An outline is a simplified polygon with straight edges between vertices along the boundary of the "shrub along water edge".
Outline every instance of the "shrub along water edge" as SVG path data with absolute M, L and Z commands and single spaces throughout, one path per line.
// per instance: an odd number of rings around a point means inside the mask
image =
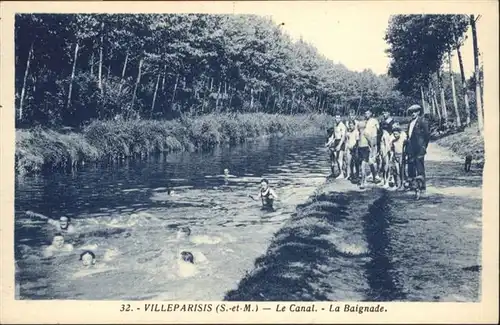
M 258 113 L 232 114 L 217 113 L 196 117 L 184 117 L 173 121 L 145 120 L 123 120 L 93 121 L 80 132 L 65 133 L 39 127 L 16 130 L 16 144 L 15 159 L 16 173 L 23 175 L 29 173 L 36 173 L 48 168 L 69 168 L 87 162 L 103 160 L 114 161 L 128 157 L 141 158 L 155 153 L 162 152 L 208 150 L 222 143 L 238 144 L 257 137 L 275 135 L 314 134 L 327 129 L 333 122 L 333 118 L 326 114 L 285 115 Z

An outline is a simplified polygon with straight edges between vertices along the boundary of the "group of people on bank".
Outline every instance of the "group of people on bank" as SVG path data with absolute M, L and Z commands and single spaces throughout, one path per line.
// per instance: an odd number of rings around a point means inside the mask
M 365 188 L 368 180 L 376 184 L 380 183 L 387 188 L 392 185 L 401 190 L 409 188 L 415 190 L 417 200 L 426 189 L 426 180 L 424 160 L 426 154 L 430 136 L 428 121 L 423 114 L 421 106 L 412 104 L 407 111 L 411 118 L 409 125 L 405 130 L 393 119 L 388 111 L 384 111 L 379 119 L 373 116 L 372 110 L 367 109 L 362 117 L 358 117 L 352 109 L 344 122 L 340 115 L 335 116 L 335 125 L 328 130 L 328 140 L 325 146 L 329 149 L 333 177 L 337 173 L 336 179 L 346 178 L 355 183 L 359 184 L 360 188 Z

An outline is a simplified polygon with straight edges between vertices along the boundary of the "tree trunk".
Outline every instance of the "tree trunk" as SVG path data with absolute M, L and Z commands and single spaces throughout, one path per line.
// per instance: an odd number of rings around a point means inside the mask
M 165 81 L 167 70 L 167 64 L 165 64 L 164 69 L 164 71 L 162 79 L 162 85 L 161 90 L 162 88 L 162 93 L 164 91 Z
M 143 61 L 143 59 L 140 59 L 139 63 L 138 72 L 134 89 L 131 106 L 130 110 L 132 111 L 133 109 L 134 104 L 138 87 L 139 83 L 140 83 L 141 73 Z
M 427 107 L 424 95 L 423 87 L 421 86 L 420 85 L 421 95 L 422 106 L 424 113 L 428 113 L 429 111 L 428 107 Z
M 79 47 L 79 44 L 77 40 L 76 42 L 74 56 L 71 75 L 70 80 L 68 94 L 66 109 L 67 110 L 69 110 L 70 105 L 71 101 L 72 90 L 72 86 L 75 74 L 76 69 L 76 65 Z
M 124 81 L 124 79 L 126 71 L 127 64 L 128 62 L 129 54 L 127 51 L 122 71 L 120 84 L 119 86 L 119 90 L 118 92 L 120 95 Z
M 454 78 L 452 66 L 452 60 L 451 51 L 448 51 L 449 61 L 449 69 L 451 85 L 452 90 L 453 102 L 456 117 L 456 121 L 457 127 L 461 127 L 461 122 L 460 115 L 459 113 L 457 100 L 456 93 Z
M 92 50 L 91 60 L 90 65 L 90 73 L 93 78 L 94 74 L 94 51 Z
M 151 118 L 153 116 L 154 108 L 156 100 L 157 93 L 159 85 L 160 77 L 161 77 L 161 73 L 158 73 L 158 75 L 157 79 L 154 93 L 153 98 L 151 110 L 151 115 L 150 113 Z
M 426 97 L 429 104 L 431 108 L 432 115 L 435 117 L 437 116 L 437 112 L 436 107 L 432 98 L 431 90 L 429 89 L 427 93 L 426 92 L 427 97 Z
M 179 79 L 179 73 L 177 73 L 172 96 L 171 103 L 171 109 L 173 112 L 174 108 L 174 102 L 177 88 Z
M 253 90 L 252 88 L 250 92 L 251 94 L 250 109 L 251 112 L 253 109 L 254 96 L 253 95 Z
M 102 75 L 103 55 L 103 45 L 104 41 L 103 38 L 104 38 L 103 31 L 102 32 L 104 24 L 102 24 L 101 27 L 101 33 L 99 54 L 99 58 L 98 77 L 98 87 L 101 91 L 101 95 L 103 93 L 102 80 Z
M 475 78 L 476 108 L 477 112 L 479 133 L 483 136 L 483 114 L 481 92 L 480 74 L 479 59 L 479 53 L 477 41 L 476 27 L 476 23 L 474 15 L 470 15 L 470 20 L 473 42 L 474 64 Z
M 31 58 L 33 54 L 34 42 L 34 40 L 31 44 L 30 49 L 28 53 L 28 57 L 27 59 L 25 71 L 23 79 L 23 86 L 21 92 L 19 107 L 19 114 L 18 119 L 22 121 L 23 111 L 23 102 L 26 90 L 26 85 L 27 77 L 28 75 L 31 62 Z
M 218 105 L 220 96 L 221 86 L 221 82 L 219 82 L 219 86 L 218 87 L 216 99 L 215 110 L 217 113 L 218 109 Z
M 438 87 L 440 94 L 441 103 L 442 113 L 442 117 L 444 121 L 444 123 L 447 123 L 448 119 L 448 115 L 445 98 L 444 91 L 442 76 L 441 72 L 438 68 L 437 75 L 438 83 Z
M 432 85 L 432 83 L 430 83 L 431 94 L 432 98 L 431 98 L 436 109 L 437 114 L 439 121 L 439 125 L 441 125 L 441 118 L 442 120 L 441 113 L 441 109 L 438 102 L 437 97 L 437 95 L 435 89 Z
M 232 106 L 231 107 L 233 97 L 236 90 L 235 88 L 230 86 L 230 93 L 228 106 L 230 110 Z
M 461 80 L 462 90 L 464 98 L 466 113 L 466 125 L 470 127 L 471 120 L 470 113 L 470 105 L 468 95 L 467 84 L 465 75 L 464 70 L 462 57 L 460 49 L 460 45 L 457 45 L 457 51 L 459 62 L 461 76 Z

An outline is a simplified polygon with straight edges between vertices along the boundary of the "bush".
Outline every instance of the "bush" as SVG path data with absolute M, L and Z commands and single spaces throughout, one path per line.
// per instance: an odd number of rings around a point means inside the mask
M 75 166 L 78 162 L 99 160 L 104 158 L 114 160 L 129 157 L 147 156 L 153 153 L 179 151 L 208 150 L 222 143 L 240 143 L 248 139 L 266 135 L 281 134 L 301 134 L 316 133 L 325 129 L 334 122 L 331 116 L 318 114 L 310 115 L 297 115 L 293 116 L 259 113 L 248 113 L 244 114 L 210 114 L 195 118 L 187 117 L 170 121 L 146 120 L 125 120 L 121 119 L 104 121 L 95 120 L 84 127 L 82 133 L 71 132 L 67 133 L 62 133 L 37 127 L 32 129 L 16 131 L 16 169 L 18 173 L 40 172 L 44 167 L 62 167 Z

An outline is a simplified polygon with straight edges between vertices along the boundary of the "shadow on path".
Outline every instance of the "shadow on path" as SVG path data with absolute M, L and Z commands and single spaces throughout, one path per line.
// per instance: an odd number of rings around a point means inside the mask
M 406 296 L 401 290 L 390 256 L 392 255 L 391 243 L 388 232 L 389 228 L 389 224 L 393 221 L 390 206 L 390 197 L 385 190 L 381 197 L 373 202 L 368 208 L 368 212 L 363 219 L 363 227 L 370 253 L 371 260 L 365 264 L 366 275 L 369 286 L 369 290 L 367 290 L 367 301 L 386 301 L 403 300 Z
M 366 287 L 362 267 L 368 256 L 362 234 L 356 232 L 361 230 L 362 217 L 370 200 L 372 201 L 376 192 L 351 192 L 322 194 L 313 197 L 306 203 L 297 207 L 297 212 L 281 230 L 277 232 L 266 254 L 256 259 L 255 269 L 248 273 L 240 282 L 237 289 L 227 292 L 224 300 L 239 301 L 323 301 L 349 299 L 362 300 Z

